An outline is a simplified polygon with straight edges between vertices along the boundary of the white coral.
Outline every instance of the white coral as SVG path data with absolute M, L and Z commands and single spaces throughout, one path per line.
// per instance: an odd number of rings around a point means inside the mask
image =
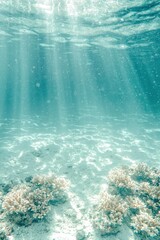
M 27 212 L 29 208 L 30 204 L 29 200 L 27 199 L 27 195 L 30 190 L 31 189 L 27 186 L 25 185 L 21 185 L 17 188 L 18 187 L 13 188 L 11 192 L 10 192 L 5 196 L 2 204 L 2 208 L 5 210 L 7 214 L 11 214 L 15 212 Z
M 31 181 L 34 187 L 35 186 L 37 188 L 42 189 L 40 188 L 46 189 L 46 192 L 50 192 L 52 195 L 51 199 L 49 199 L 53 201 L 51 202 L 62 200 L 66 199 L 65 198 L 64 191 L 68 188 L 69 184 L 69 183 L 66 179 L 61 177 L 57 177 L 53 175 L 38 175 L 34 177 L 33 177 L 32 181 Z
M 140 211 L 141 210 L 145 209 L 146 207 L 145 203 L 139 198 L 134 196 L 130 196 L 125 199 L 131 212 L 134 212 L 135 213 Z
M 155 213 L 155 214 L 159 211 L 160 207 L 160 186 L 154 186 L 147 182 L 143 182 L 139 184 L 139 191 L 138 193 L 139 195 L 143 200 L 146 204 L 149 209 L 152 209 L 153 213 Z
M 119 227 L 123 224 L 122 223 L 127 211 L 127 206 L 119 197 L 111 195 L 105 192 L 101 195 L 99 205 L 94 209 L 94 213 L 93 220 L 95 226 L 101 233 L 101 235 L 117 233 L 119 231 Z
M 131 226 L 134 230 L 136 233 L 140 234 L 145 237 L 147 236 L 152 237 L 157 236 L 159 234 L 160 228 L 160 223 L 157 219 L 152 217 L 149 213 L 142 211 L 137 215 L 132 217 L 131 220 Z
M 110 234 L 118 232 L 118 230 L 123 221 L 127 219 L 130 223 L 135 232 L 141 234 L 145 239 L 149 237 L 157 237 L 160 233 L 160 171 L 157 169 L 148 167 L 145 163 L 141 163 L 130 167 L 113 169 L 114 170 L 110 171 L 108 176 L 109 182 L 109 193 L 113 195 L 105 194 L 100 195 L 100 200 L 98 205 L 95 209 L 93 216 L 95 226 L 101 231 L 101 234 Z M 125 204 L 127 204 L 128 210 Z M 126 214 L 128 216 L 125 218 Z
M 0 221 L 0 240 L 8 240 L 9 238 L 7 237 L 11 234 L 12 230 L 11 226 L 9 226 L 6 222 L 2 221 Z M 1 216 L 0 218 L 1 220 Z
M 3 194 L 0 190 L 0 211 L 2 207 L 3 195 Z
M 24 225 L 26 226 L 30 224 L 34 221 L 45 217 L 49 210 L 49 205 L 50 201 L 57 200 L 61 199 L 64 195 L 64 190 L 67 186 L 67 182 L 62 178 L 53 177 L 45 175 L 46 176 L 37 176 L 33 178 L 31 183 L 22 184 L 15 187 L 4 197 L 2 205 L 3 210 L 9 220 L 20 225 Z
M 112 186 L 114 191 L 121 194 L 122 195 L 127 195 L 135 192 L 137 188 L 137 186 L 136 184 L 131 178 L 126 170 L 126 169 L 121 168 L 119 169 L 115 169 L 110 171 L 108 177 L 110 186 Z
M 137 180 L 135 181 L 145 181 L 149 182 L 153 184 L 157 184 L 159 180 L 158 181 L 160 174 L 160 173 L 157 169 L 151 168 L 145 163 L 141 163 L 134 165 L 130 168 L 130 172 L 133 178 Z
M 31 182 L 34 184 L 36 184 L 40 186 L 42 185 L 48 187 L 53 187 L 59 189 L 66 189 L 68 187 L 68 183 L 65 178 L 59 177 L 57 177 L 53 175 L 38 175 L 34 177 L 33 178 Z
M 100 199 L 99 208 L 100 210 L 104 210 L 106 212 L 115 212 L 113 211 L 119 212 L 123 214 L 126 212 L 127 208 L 127 206 L 123 200 L 118 196 L 113 195 L 106 193 L 108 192 L 103 192 L 102 194 L 101 192 Z

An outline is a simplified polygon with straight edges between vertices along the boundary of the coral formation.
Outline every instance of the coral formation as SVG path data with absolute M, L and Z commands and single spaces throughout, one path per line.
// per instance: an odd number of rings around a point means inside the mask
M 140 236 L 140 240 L 158 240 L 158 236 L 160 235 L 160 171 L 155 168 L 151 168 L 143 163 L 142 163 L 128 167 L 123 167 L 114 169 L 109 172 L 108 179 L 108 192 L 101 193 L 97 206 L 95 205 L 92 217 L 95 228 L 98 229 L 101 235 L 117 234 L 120 230 L 123 223 L 128 225 L 134 232 Z M 23 183 L 5 185 L 0 192 L 0 240 L 7 240 L 12 231 L 12 226 L 15 224 L 27 226 L 46 217 L 51 205 L 66 201 L 66 190 L 68 186 L 68 182 L 64 178 L 60 178 L 53 175 L 38 175 L 33 177 L 27 177 Z
M 144 182 L 139 185 L 139 196 L 146 204 L 148 208 L 152 210 L 153 215 L 156 215 L 158 212 L 160 208 L 160 186 L 154 186 L 148 183 L 149 182 Z
M 8 240 L 8 232 L 7 234 L 6 228 L 4 224 L 0 223 L 0 240 Z
M 100 203 L 94 208 L 94 214 L 93 212 L 94 220 L 94 225 L 100 230 L 101 234 L 112 234 L 118 232 L 119 227 L 123 222 L 131 227 L 135 233 L 140 235 L 142 239 L 157 239 L 157 237 L 160 233 L 160 171 L 155 168 L 151 168 L 143 163 L 138 164 L 130 167 L 123 167 L 114 169 L 109 172 L 108 179 L 108 194 L 102 195 Z M 117 213 L 119 218 L 118 219 L 116 213 Z M 112 218 L 110 217 L 112 214 Z
M 5 217 L 3 213 L 1 214 L 0 215 L 0 240 L 8 240 L 8 236 L 11 234 L 12 230 L 12 226 L 10 225 L 9 227 L 9 224 L 5 222 Z
M 63 178 L 58 178 L 52 175 L 39 175 L 32 178 L 31 182 L 35 188 L 41 189 L 41 191 L 45 191 L 51 194 L 53 196 L 50 196 L 50 200 L 52 203 L 53 204 L 57 202 L 58 201 L 65 201 L 65 197 L 66 197 L 64 193 L 65 193 L 64 191 L 68 186 L 68 182 Z
M 67 196 L 65 191 L 68 186 L 68 182 L 63 178 L 59 178 L 53 175 L 39 175 L 34 177 L 27 177 L 25 182 L 16 184 L 15 183 L 5 184 L 1 184 L 0 199 L 0 240 L 8 240 L 11 233 L 13 229 L 14 224 L 22 225 L 27 226 L 40 219 L 43 219 L 47 214 L 49 210 L 51 204 L 59 203 L 65 201 Z
M 140 234 L 143 239 L 146 239 L 148 237 L 155 237 L 159 234 L 160 228 L 160 222 L 150 214 L 146 211 L 143 211 L 136 215 L 131 218 L 131 226 L 134 230 L 136 233 Z
M 67 188 L 68 184 L 66 180 L 62 178 L 58 178 L 54 176 L 42 175 L 44 176 L 36 176 L 32 178 L 30 182 L 22 184 L 16 186 L 8 193 L 4 196 L 2 204 L 2 209 L 8 221 L 15 223 L 19 225 L 24 225 L 26 226 L 32 224 L 33 221 L 37 221 L 45 217 L 49 210 L 50 204 L 51 203 L 60 201 L 66 197 L 64 193 L 65 189 Z
M 17 187 L 12 189 L 12 191 L 7 194 L 4 198 L 4 200 L 2 206 L 6 215 L 8 219 L 12 222 L 12 221 L 20 225 L 24 225 L 26 226 L 30 224 L 35 220 L 39 218 L 42 218 L 47 214 L 48 210 L 48 202 L 50 199 L 47 192 L 43 192 L 38 189 L 32 190 L 32 188 L 24 185 L 20 186 Z
M 2 206 L 3 194 L 0 190 L 0 212 L 2 207 L 1 204 Z
M 115 169 L 110 171 L 108 176 L 110 188 L 110 192 L 112 188 L 113 193 L 116 193 L 121 195 L 122 196 L 131 195 L 135 192 L 137 188 L 136 184 L 131 178 L 129 174 L 128 169 L 124 168 L 119 168 L 121 169 Z
M 138 163 L 140 164 L 134 165 L 130 168 L 131 175 L 132 173 L 132 178 L 139 182 L 148 182 L 154 185 L 156 185 L 160 183 L 160 170 L 159 170 L 155 168 L 150 168 L 147 164 L 143 163 Z
M 125 198 L 127 205 L 128 203 L 128 213 L 130 216 L 130 213 L 133 214 L 139 213 L 140 211 L 145 209 L 146 206 L 144 202 L 139 198 L 135 196 L 128 196 L 127 198 L 126 196 L 126 200 Z
M 127 204 L 123 202 L 121 198 L 118 196 L 111 195 L 106 192 L 103 192 L 100 197 L 100 202 L 98 206 L 96 207 L 94 216 L 93 217 L 94 224 L 96 228 L 100 230 L 102 236 L 103 235 L 110 234 L 114 234 L 118 232 L 119 231 L 119 227 L 122 225 L 127 209 Z

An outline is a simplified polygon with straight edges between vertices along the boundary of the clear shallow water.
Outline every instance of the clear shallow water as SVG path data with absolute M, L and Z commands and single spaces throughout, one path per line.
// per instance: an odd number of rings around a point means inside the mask
M 1 77 L 0 100 L 0 114 L 2 118 L 24 118 L 26 115 L 31 117 L 35 116 L 39 116 L 43 119 L 55 121 L 63 123 L 63 120 L 71 116 L 78 117 L 83 116 L 86 109 L 93 115 L 120 115 L 124 113 L 129 113 L 138 114 L 159 112 L 160 100 L 160 83 L 159 79 L 160 73 L 160 61 L 158 49 L 152 47 L 144 48 L 140 47 L 123 50 L 118 49 L 106 49 L 102 47 L 77 47 L 70 43 L 55 43 L 54 48 L 50 49 L 40 46 L 41 41 L 45 42 L 45 38 L 35 38 L 26 36 L 22 36 L 17 43 L 13 42 L 3 42 L 3 48 L 0 48 L 0 55 L 4 57 L 0 67 Z
M 85 117 L 86 122 L 72 120 L 67 124 L 62 125 L 58 128 L 51 123 L 42 122 L 38 119 L 21 121 L 15 119 L 2 121 L 0 126 L 1 134 L 1 139 L 0 143 L 1 149 L 0 155 L 1 161 L 1 177 L 10 179 L 15 177 L 19 178 L 19 175 L 24 178 L 29 175 L 33 175 L 37 173 L 42 173 L 55 172 L 66 176 L 72 178 L 74 174 L 77 178 L 81 178 L 86 167 L 89 174 L 99 177 L 103 179 L 109 170 L 116 166 L 127 165 L 140 162 L 145 162 L 151 166 L 159 167 L 159 157 L 160 151 L 159 149 L 160 139 L 159 116 L 147 115 L 141 116 L 129 115 L 117 118 L 104 116 L 100 119 L 92 115 Z M 89 187 L 86 183 L 86 189 Z M 10 167 L 13 170 L 9 171 Z M 88 174 L 88 179 L 90 179 Z
M 111 0 L 107 1 L 103 0 L 88 0 L 70 0 L 64 1 L 54 0 L 38 0 L 30 1 L 26 0 L 20 1 L 18 0 L 14 1 L 10 0 L 6 1 L 0 0 L 1 8 L 0 16 L 1 30 L 1 36 L 5 38 L 8 36 L 14 41 L 18 41 L 19 37 L 32 35 L 33 36 L 44 35 L 48 38 L 46 43 L 41 43 L 43 46 L 52 47 L 55 42 L 71 42 L 78 46 L 90 46 L 95 45 L 107 47 L 121 48 L 125 48 L 129 46 L 151 46 L 154 40 L 159 37 L 159 14 L 160 8 L 158 0 L 140 1 L 130 1 L 124 0 L 120 1 L 116 0 Z
M 134 3 L 130 1 L 84 1 L 86 0 L 76 1 L 71 0 L 65 1 L 38 1 L 0 1 L 0 55 L 2 60 L 0 67 L 1 80 L 0 97 L 0 114 L 1 118 L 24 118 L 26 115 L 31 117 L 38 116 L 43 119 L 50 120 L 63 124 L 63 120 L 67 118 L 75 118 L 81 116 L 86 109 L 90 109 L 90 114 L 101 115 L 105 114 L 117 116 L 126 113 L 138 114 L 159 112 L 160 100 L 160 80 L 159 21 L 159 1 L 134 1 Z
M 87 209 L 92 205 L 93 196 L 98 195 L 102 184 L 106 184 L 106 176 L 108 171 L 115 167 L 144 161 L 151 166 L 159 167 L 160 143 L 160 49 L 159 41 L 160 35 L 160 24 L 159 19 L 160 5 L 159 1 L 96 1 L 77 0 L 57 1 L 42 1 L 38 0 L 30 1 L 6 1 L 0 0 L 0 54 L 1 60 L 0 71 L 0 167 L 1 183 L 7 183 L 13 180 L 20 181 L 26 177 L 39 173 L 54 172 L 58 175 L 63 175 L 71 181 L 71 191 L 74 195 L 73 206 L 80 203 Z M 15 233 L 15 239 L 34 239 L 41 239 L 40 233 L 43 239 L 49 239 L 45 229 L 38 231 L 41 226 L 36 228 L 31 228 L 29 234 L 20 229 L 19 233 Z M 75 236 L 75 230 L 80 220 L 68 224 L 68 217 L 66 217 L 65 232 L 68 234 L 73 231 Z M 62 231 L 63 226 L 58 221 L 58 232 Z M 122 237 L 113 237 L 114 240 L 124 240 L 123 234 Z M 92 234 L 88 240 L 97 240 Z M 54 227 L 53 218 L 50 222 Z M 126 240 L 131 239 L 128 234 Z M 56 232 L 53 228 L 51 233 Z

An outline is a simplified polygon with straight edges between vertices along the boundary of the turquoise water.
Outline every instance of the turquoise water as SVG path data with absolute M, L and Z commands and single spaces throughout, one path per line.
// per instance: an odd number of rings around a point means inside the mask
M 159 77 L 160 73 L 159 42 L 159 5 L 158 1 L 139 2 L 115 1 L 111 0 L 107 3 L 104 1 L 69 1 L 14 1 L 1 1 L 0 24 L 0 55 L 2 59 L 0 69 L 1 80 L 0 99 L 0 115 L 1 119 L 22 118 L 38 116 L 46 121 L 57 122 L 63 124 L 64 119 L 81 117 L 85 111 L 89 111 L 93 115 L 114 115 L 118 116 L 125 113 L 141 114 L 146 113 L 159 113 L 160 89 Z
M 106 174 L 114 167 L 140 162 L 144 162 L 159 169 L 160 143 L 160 46 L 159 42 L 160 36 L 160 22 L 159 18 L 160 4 L 158 0 L 151 1 L 103 0 L 73 0 L 59 1 L 48 0 L 44 1 L 36 0 L 6 1 L 0 0 L 0 147 L 0 167 L 1 183 L 7 183 L 15 179 L 21 181 L 32 175 L 53 172 L 70 180 L 71 184 L 71 190 L 86 208 L 92 205 L 92 196 L 97 195 L 101 185 L 105 183 Z M 39 231 L 36 226 L 34 234 L 34 228 L 29 230 L 29 235 L 23 230 L 21 235 L 16 232 L 13 239 L 23 239 L 27 240 L 40 239 Z M 75 235 L 76 224 L 63 232 L 67 234 L 71 232 Z M 51 239 L 50 230 L 48 236 L 44 229 L 42 239 Z M 87 239 L 92 240 L 101 240 L 91 234 Z M 51 231 L 60 231 L 61 224 L 58 228 Z M 124 236 L 113 238 L 119 240 Z M 62 240 L 63 236 L 55 239 Z

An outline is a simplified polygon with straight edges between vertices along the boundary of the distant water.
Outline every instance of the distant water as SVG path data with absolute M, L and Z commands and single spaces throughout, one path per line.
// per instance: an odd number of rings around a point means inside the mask
M 122 122 L 126 129 L 133 125 L 135 130 L 137 129 L 137 121 L 142 121 L 141 127 L 145 129 L 144 118 L 150 119 L 152 127 L 159 125 L 160 101 L 160 28 L 159 19 L 160 5 L 159 1 L 133 1 L 119 0 L 99 1 L 76 0 L 56 1 L 49 0 L 43 1 L 38 0 L 28 1 L 10 0 L 6 1 L 0 0 L 0 54 L 1 58 L 0 71 L 0 105 L 1 139 L 2 143 L 4 135 L 8 138 L 17 134 L 14 130 L 21 134 L 30 128 L 34 132 L 47 132 L 50 126 L 62 130 L 82 125 L 87 128 L 88 124 L 107 127 L 108 119 L 126 119 Z M 109 120 L 112 125 L 107 128 L 116 128 L 115 121 Z
M 25 0 L 6 1 L 0 0 L 0 54 L 1 58 L 0 73 L 0 117 L 11 119 L 16 118 L 20 119 L 26 116 L 34 117 L 39 116 L 48 120 L 63 124 L 63 119 L 82 116 L 85 109 L 90 109 L 91 114 L 99 115 L 104 114 L 117 116 L 126 113 L 138 114 L 159 112 L 160 107 L 160 47 L 159 43 L 160 33 L 159 15 L 160 9 L 160 4 L 158 0 L 147 1 L 133 1 L 119 0 L 100 1 L 76 0 L 56 1 L 48 0 L 44 1 L 36 0 L 31 1 Z
M 96 140 L 103 153 L 106 139 L 108 144 L 114 145 L 114 129 L 117 129 L 117 121 L 119 131 L 122 131 L 118 139 L 123 142 L 123 131 L 130 135 L 130 126 L 134 132 L 145 132 L 143 141 L 147 144 L 153 143 L 152 152 L 158 151 L 159 135 L 160 91 L 160 47 L 159 43 L 160 35 L 160 4 L 159 0 L 145 1 L 108 0 L 110 1 L 87 0 L 43 1 L 39 0 L 9 1 L 0 0 L 0 55 L 1 59 L 0 70 L 0 138 L 2 150 L 14 149 L 11 141 L 30 134 L 47 134 L 54 129 L 53 135 L 60 131 L 62 135 L 69 131 L 68 136 L 72 141 L 72 133 L 77 134 L 76 142 L 80 141 L 86 135 Z M 125 142 L 128 150 L 138 136 L 133 136 Z M 149 157 L 156 162 L 158 158 L 149 153 Z M 90 146 L 87 140 L 83 143 L 89 151 Z M 151 129 L 146 127 L 146 122 L 151 125 Z M 106 135 L 110 135 L 110 142 Z M 148 134 L 154 135 L 153 139 Z M 143 149 L 146 155 L 147 149 Z M 118 157 L 117 162 L 121 162 Z
M 151 121 L 153 128 L 159 124 L 160 102 L 160 28 L 159 19 L 160 5 L 159 1 L 137 1 L 115 0 L 103 1 L 74 0 L 56 1 L 48 0 L 44 1 L 38 0 L 28 1 L 10 0 L 6 1 L 0 0 L 0 54 L 1 58 L 0 71 L 0 103 L 1 143 L 4 137 L 8 138 L 16 135 L 18 130 L 20 135 L 28 131 L 28 128 L 40 133 L 47 131 L 51 126 L 61 131 L 82 126 L 88 130 L 88 125 L 107 128 L 116 128 L 115 121 L 110 119 L 123 119 L 121 128 L 129 128 L 132 124 L 137 131 L 137 121 L 142 121 L 141 128 L 146 128 L 144 119 L 147 115 L 147 122 Z M 112 125 L 108 126 L 108 118 Z

